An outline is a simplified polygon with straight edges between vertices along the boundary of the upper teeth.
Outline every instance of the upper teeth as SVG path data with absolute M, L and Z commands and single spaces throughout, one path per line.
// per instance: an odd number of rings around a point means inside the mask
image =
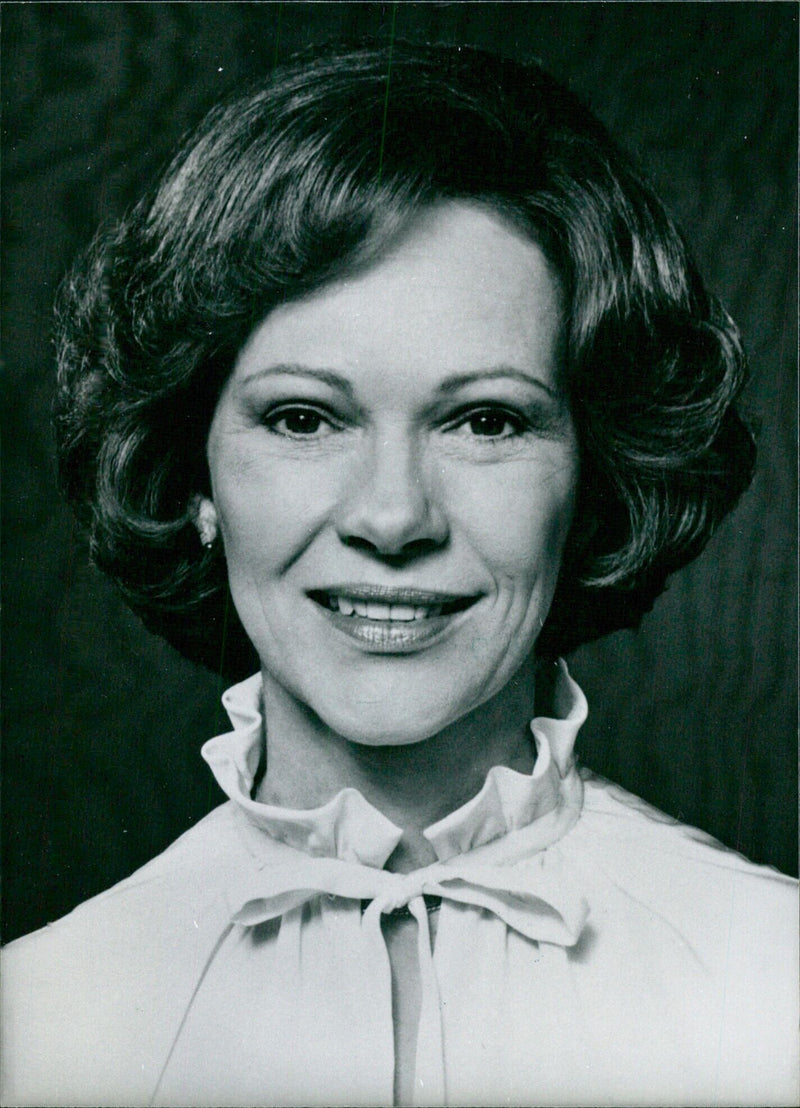
M 372 620 L 382 620 L 409 621 L 427 618 L 441 614 L 442 605 L 417 606 L 401 604 L 388 604 L 372 601 L 368 602 L 342 596 L 331 595 L 330 600 L 332 608 L 347 616 L 355 615 Z

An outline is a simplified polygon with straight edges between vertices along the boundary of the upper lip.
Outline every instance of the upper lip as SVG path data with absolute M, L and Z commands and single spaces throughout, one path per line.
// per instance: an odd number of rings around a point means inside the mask
M 467 601 L 476 600 L 479 594 L 475 593 L 468 594 L 408 587 L 392 587 L 359 583 L 346 583 L 309 590 L 309 594 L 313 599 L 315 595 L 339 596 L 354 600 L 392 605 L 427 606 L 435 606 Z

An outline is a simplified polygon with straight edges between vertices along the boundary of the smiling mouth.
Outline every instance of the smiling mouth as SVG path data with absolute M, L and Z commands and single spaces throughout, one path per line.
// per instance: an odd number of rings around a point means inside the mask
M 413 589 L 397 589 L 374 586 L 344 586 L 328 590 L 311 590 L 308 595 L 315 602 L 330 611 L 346 617 L 384 623 L 409 624 L 439 617 L 453 615 L 465 610 L 477 601 L 478 595 L 460 595 Z

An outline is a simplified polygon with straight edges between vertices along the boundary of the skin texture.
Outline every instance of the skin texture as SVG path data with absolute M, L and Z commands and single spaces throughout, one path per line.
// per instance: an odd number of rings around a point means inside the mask
M 251 333 L 220 396 L 207 441 L 213 499 L 202 502 L 202 518 L 221 531 L 236 609 L 261 658 L 267 720 L 267 770 L 259 796 L 303 808 L 324 802 L 346 785 L 355 786 L 416 839 L 414 832 L 475 794 L 492 764 L 528 769 L 533 764 L 527 723 L 533 712 L 531 651 L 552 599 L 578 482 L 578 451 L 572 419 L 558 382 L 562 307 L 558 282 L 538 246 L 492 211 L 477 205 L 447 201 L 421 213 L 378 263 L 274 311 Z M 347 634 L 308 593 L 352 583 L 440 590 L 475 599 L 430 640 L 409 648 L 376 648 Z M 394 859 L 399 869 L 427 860 L 422 856 Z

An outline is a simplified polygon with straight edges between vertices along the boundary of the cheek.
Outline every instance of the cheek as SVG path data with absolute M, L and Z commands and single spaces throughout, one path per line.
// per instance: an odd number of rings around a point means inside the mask
M 249 569 L 268 567 L 276 573 L 288 568 L 329 518 L 335 499 L 336 484 L 330 472 L 322 475 L 316 467 L 290 466 L 269 460 L 243 468 L 231 467 L 225 471 L 226 476 L 213 484 L 214 501 L 217 508 L 231 576 Z
M 504 467 L 501 475 L 478 470 L 461 490 L 462 520 L 474 546 L 479 549 L 486 563 L 498 580 L 509 579 L 518 583 L 557 576 L 563 547 L 573 516 L 578 469 L 570 458 L 545 466 L 522 465 Z

